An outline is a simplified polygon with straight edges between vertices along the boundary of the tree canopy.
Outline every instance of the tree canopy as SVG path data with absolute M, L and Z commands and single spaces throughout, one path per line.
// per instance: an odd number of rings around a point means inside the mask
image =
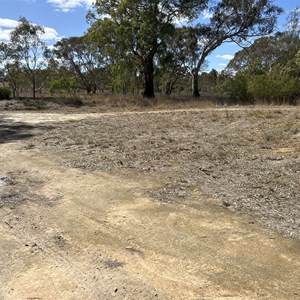
M 294 103 L 300 92 L 300 9 L 296 8 L 290 12 L 284 31 L 276 32 L 276 18 L 283 11 L 270 0 L 167 0 L 96 0 L 87 15 L 89 26 L 88 31 L 82 36 L 63 38 L 55 43 L 50 49 L 43 42 L 44 28 L 29 21 L 24 17 L 20 18 L 18 25 L 11 33 L 10 42 L 0 44 L 0 77 L 2 85 L 10 86 L 14 99 L 29 92 L 34 99 L 39 91 L 49 92 L 53 95 L 74 95 L 83 91 L 90 95 L 104 93 L 140 94 L 148 98 L 153 98 L 155 93 L 178 94 L 228 99 L 233 103 L 253 103 L 260 101 L 281 103 L 285 102 Z M 234 43 L 240 46 L 241 50 L 237 52 L 224 71 L 207 70 L 208 57 L 224 43 Z M 204 13 L 209 16 L 208 20 L 201 17 Z
M 299 32 L 295 31 L 295 26 L 288 23 L 286 32 L 279 32 L 271 36 L 263 37 L 256 39 L 252 45 L 236 53 L 234 57 L 227 66 L 227 70 L 232 74 L 232 78 L 231 82 L 228 86 L 232 97 L 240 102 L 242 98 L 246 102 L 260 101 L 280 103 L 288 102 L 295 105 L 295 100 L 300 93 L 300 66 L 298 61 L 300 54 L 300 37 Z M 296 14 L 292 12 L 293 19 L 289 18 L 290 22 L 295 22 Z
M 86 90 L 88 94 L 92 92 L 95 94 L 100 87 L 99 86 L 101 83 L 101 78 L 105 70 L 107 63 L 106 57 L 103 52 L 99 47 L 87 40 L 85 36 L 80 37 L 76 37 L 64 38 L 56 43 L 54 46 L 53 53 L 56 58 L 60 61 L 60 65 L 65 67 L 70 70 L 73 76 L 76 76 L 80 85 L 80 87 Z
M 159 49 L 162 47 L 166 39 L 174 33 L 176 23 L 182 19 L 192 20 L 199 16 L 200 12 L 207 7 L 208 0 L 194 0 L 190 1 L 186 0 L 161 1 L 155 0 L 130 0 L 126 1 L 104 0 L 97 0 L 94 5 L 93 10 L 89 12 L 88 16 L 91 26 L 89 30 L 89 34 L 92 40 L 97 42 L 106 49 L 107 53 L 116 61 L 129 60 L 134 60 L 144 77 L 144 90 L 143 95 L 150 98 L 154 97 L 154 61 Z
M 99 0 L 95 2 L 93 10 L 87 15 L 91 25 L 89 32 L 91 39 L 99 43 L 116 60 L 132 59 L 136 61 L 144 76 L 144 97 L 154 97 L 154 89 L 153 82 L 155 57 L 162 46 L 174 34 L 176 22 L 185 18 L 191 21 L 197 19 L 204 10 L 209 8 L 212 14 L 209 24 L 198 24 L 192 29 L 198 41 L 198 47 L 192 48 L 190 56 L 197 57 L 197 63 L 193 71 L 193 95 L 199 97 L 198 74 L 208 55 L 223 43 L 227 41 L 232 41 L 238 43 L 243 43 L 249 38 L 270 34 L 273 30 L 277 15 L 283 11 L 268 0 L 245 0 L 241 1 L 231 0 L 214 1 L 200 0 L 187 1 L 181 0 L 174 1 L 138 0 L 117 1 L 113 0 Z
M 44 82 L 42 81 L 38 87 L 37 84 L 38 82 L 37 77 L 37 73 L 45 66 L 44 55 L 46 48 L 45 44 L 42 39 L 42 36 L 45 32 L 42 26 L 33 24 L 24 17 L 19 18 L 19 24 L 11 33 L 11 48 L 14 49 L 13 53 L 17 56 L 17 60 L 21 66 L 24 70 L 31 82 L 32 90 L 32 97 L 35 98 L 36 92 L 40 89 Z

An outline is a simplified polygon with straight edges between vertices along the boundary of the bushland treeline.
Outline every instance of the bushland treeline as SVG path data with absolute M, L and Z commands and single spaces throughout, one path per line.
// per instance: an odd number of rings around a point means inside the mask
M 158 93 L 213 97 L 232 103 L 252 104 L 261 101 L 273 103 L 286 103 L 295 104 L 300 92 L 300 8 L 295 8 L 290 14 L 283 31 L 274 33 L 278 15 L 282 13 L 282 9 L 267 0 L 223 0 L 219 1 L 199 0 L 188 1 L 184 0 L 161 1 L 155 0 L 97 0 L 86 16 L 90 27 L 84 36 L 64 38 L 51 47 L 47 46 L 42 39 L 44 28 L 31 22 L 24 17 L 20 18 L 18 26 L 11 32 L 10 43 L 0 43 L 0 76 L 2 84 L 0 91 L 0 98 L 6 98 L 9 93 L 15 99 L 26 95 L 34 98 L 49 95 L 57 97 L 78 95 L 83 92 L 90 94 L 112 93 L 117 94 L 141 94 L 145 97 L 152 98 Z M 222 44 L 228 42 L 238 44 L 241 48 L 222 73 L 215 70 L 207 71 L 207 57 Z M 200 18 L 205 14 L 207 18 Z

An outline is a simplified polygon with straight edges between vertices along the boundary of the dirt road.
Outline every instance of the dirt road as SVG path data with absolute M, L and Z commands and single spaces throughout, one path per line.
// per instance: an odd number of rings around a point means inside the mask
M 70 299 L 201 299 L 205 300 L 218 299 L 300 299 L 300 239 L 286 238 L 273 231 L 258 226 L 255 217 L 237 214 L 223 207 L 220 199 L 204 196 L 200 188 L 192 187 L 184 201 L 163 202 L 149 196 L 149 191 L 158 190 L 162 187 L 161 173 L 141 172 L 131 168 L 106 171 L 73 168 L 61 163 L 62 153 L 58 154 L 48 148 L 35 147 L 31 140 L 58 122 L 86 118 L 101 119 L 101 115 L 76 115 L 9 113 L 1 116 L 2 138 L 0 144 L 0 197 L 0 280 L 1 284 L 0 299 L 6 300 L 41 299 L 45 300 Z

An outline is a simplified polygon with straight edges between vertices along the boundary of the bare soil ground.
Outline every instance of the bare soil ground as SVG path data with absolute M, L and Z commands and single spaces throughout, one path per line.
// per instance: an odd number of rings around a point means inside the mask
M 0 280 L 1 284 L 0 299 L 213 299 L 300 299 L 300 154 L 300 108 L 268 107 L 249 108 L 184 110 L 139 113 L 75 114 L 8 112 L 0 113 Z

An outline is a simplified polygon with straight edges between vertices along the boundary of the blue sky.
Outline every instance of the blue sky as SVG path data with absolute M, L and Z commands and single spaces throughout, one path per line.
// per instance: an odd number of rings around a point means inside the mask
M 88 27 L 85 16 L 93 0 L 0 0 L 0 40 L 5 41 L 8 39 L 10 30 L 15 27 L 20 16 L 23 16 L 32 22 L 44 26 L 46 30 L 45 39 L 49 45 L 53 44 L 58 40 L 63 37 L 83 35 L 86 31 Z M 209 69 L 214 68 L 218 70 L 223 69 L 239 48 L 232 43 L 228 43 L 217 49 L 209 58 Z M 300 4 L 300 0 L 275 0 L 274 3 L 283 8 L 286 12 L 279 18 L 278 29 L 282 30 L 285 22 L 287 13 Z

